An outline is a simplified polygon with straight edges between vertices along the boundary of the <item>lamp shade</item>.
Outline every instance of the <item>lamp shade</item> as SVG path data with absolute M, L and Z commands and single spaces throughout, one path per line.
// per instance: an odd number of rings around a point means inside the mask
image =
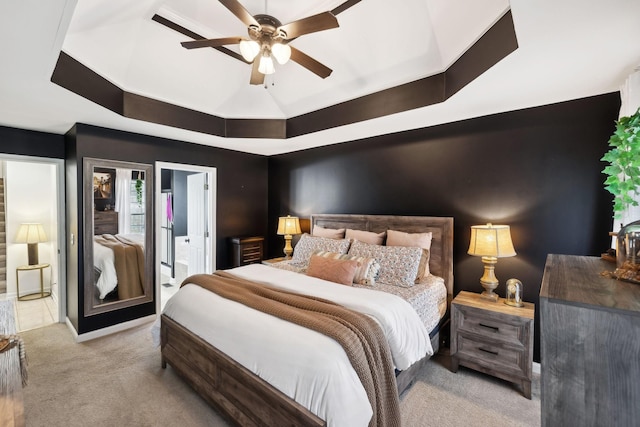
M 287 216 L 285 217 L 280 217 L 279 220 L 277 232 L 278 235 L 288 235 L 301 234 L 301 229 L 298 217 Z
M 509 225 L 493 225 L 489 223 L 485 225 L 471 226 L 471 236 L 468 254 L 476 256 L 501 258 L 515 256 L 516 254 L 511 238 Z
M 261 56 L 258 69 L 260 73 L 267 75 L 272 74 L 275 72 L 275 67 L 273 61 L 273 59 L 267 54 L 263 54 L 265 55 Z
M 291 56 L 291 49 L 289 45 L 278 43 L 274 43 L 271 48 L 272 56 L 276 59 L 279 64 L 283 65 L 288 62 Z
M 28 244 L 45 242 L 47 241 L 47 237 L 44 231 L 42 224 L 38 223 L 22 223 L 19 228 L 15 239 L 15 243 L 28 243 Z
M 260 44 L 253 40 L 241 40 L 239 44 L 240 52 L 244 59 L 248 62 L 252 62 L 260 51 Z

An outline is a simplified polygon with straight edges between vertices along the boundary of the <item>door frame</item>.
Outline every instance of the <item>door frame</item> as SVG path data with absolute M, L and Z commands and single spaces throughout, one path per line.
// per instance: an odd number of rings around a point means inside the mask
M 217 180 L 217 169 L 213 167 L 176 163 L 157 161 L 155 163 L 156 186 L 155 193 L 155 227 L 156 245 L 159 240 L 161 232 L 161 217 L 162 213 L 161 204 L 161 173 L 162 169 L 178 170 L 182 171 L 207 174 L 207 183 L 209 187 L 207 206 L 208 212 L 207 227 L 209 231 L 209 236 L 208 241 L 205 245 L 210 262 L 206 266 L 207 270 L 206 273 L 213 273 L 216 269 L 216 220 Z M 156 313 L 160 316 L 161 308 L 160 293 L 161 279 L 161 254 L 159 250 L 155 250 L 155 285 Z
M 67 315 L 67 286 L 66 271 L 67 267 L 66 260 L 67 248 L 66 244 L 67 234 L 66 226 L 65 179 L 65 163 L 64 159 L 0 153 L 0 160 L 17 162 L 36 163 L 46 164 L 55 166 L 56 170 L 56 186 L 58 193 L 56 200 L 57 232 L 57 244 L 58 252 L 56 260 L 57 264 L 57 278 L 56 276 L 58 291 L 57 295 L 58 317 L 55 321 L 57 323 L 65 323 Z M 5 199 L 5 214 L 8 215 L 8 205 Z

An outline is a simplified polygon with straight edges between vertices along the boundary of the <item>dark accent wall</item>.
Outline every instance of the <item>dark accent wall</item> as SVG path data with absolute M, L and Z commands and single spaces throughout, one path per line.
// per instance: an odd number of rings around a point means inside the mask
M 502 285 L 496 291 L 504 297 L 504 282 L 513 276 L 523 282 L 525 300 L 537 303 L 546 256 L 550 253 L 598 255 L 609 247 L 612 211 L 611 198 L 603 188 L 602 161 L 621 104 L 618 92 L 568 102 L 499 114 L 421 129 L 275 156 L 269 158 L 269 257 L 280 256 L 283 244 L 281 236 L 275 234 L 278 216 L 289 214 L 307 217 L 313 213 L 335 213 L 454 216 L 454 294 L 462 290 L 481 291 L 479 280 L 483 269 L 481 260 L 467 254 L 471 226 L 490 222 L 510 225 L 517 257 L 499 259 L 495 272 Z M 539 360 L 538 316 L 536 312 L 536 334 L 535 359 Z
M 68 133 L 66 149 L 67 185 L 67 227 L 75 232 L 76 245 L 69 247 L 67 270 L 68 308 L 72 322 L 79 334 L 85 333 L 155 313 L 155 301 L 107 313 L 84 317 L 82 248 L 82 162 L 84 157 L 137 162 L 155 165 L 156 161 L 215 167 L 217 172 L 216 261 L 218 269 L 230 267 L 228 242 L 230 237 L 237 235 L 265 235 L 267 222 L 267 203 L 268 161 L 266 157 L 161 138 L 108 129 L 77 123 Z
M 31 156 L 47 158 L 54 158 L 61 159 L 65 158 L 65 153 L 64 136 L 42 132 L 6 127 L 0 126 L 0 152 L 7 154 Z

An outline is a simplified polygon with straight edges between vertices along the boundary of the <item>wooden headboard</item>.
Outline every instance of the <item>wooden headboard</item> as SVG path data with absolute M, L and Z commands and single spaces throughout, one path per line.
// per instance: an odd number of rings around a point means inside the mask
M 390 229 L 410 233 L 419 233 L 432 232 L 432 240 L 429 266 L 431 273 L 444 278 L 448 294 L 452 297 L 453 291 L 453 217 L 445 217 L 405 216 L 381 215 L 328 214 L 317 214 L 311 216 L 311 232 L 314 225 L 330 228 L 347 228 L 374 232 L 379 233 Z

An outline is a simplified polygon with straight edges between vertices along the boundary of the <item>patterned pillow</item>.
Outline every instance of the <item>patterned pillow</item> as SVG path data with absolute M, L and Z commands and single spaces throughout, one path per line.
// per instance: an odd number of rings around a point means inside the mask
M 375 258 L 380 265 L 380 272 L 377 281 L 381 283 L 405 287 L 409 287 L 414 286 L 423 252 L 422 248 L 414 247 L 372 245 L 358 241 L 354 241 L 349 250 L 349 254 L 351 255 Z
M 309 264 L 307 271 L 307 275 L 337 283 L 350 286 L 353 282 L 354 276 L 356 271 L 359 266 L 358 262 L 354 260 L 343 260 L 312 255 Z
M 356 270 L 353 280 L 353 283 L 370 286 L 374 286 L 380 270 L 380 265 L 375 258 L 356 256 L 348 254 L 342 254 L 326 251 L 318 251 L 313 254 L 321 257 L 345 260 L 351 260 L 356 261 L 360 264 Z
M 387 237 L 386 246 L 393 246 L 420 247 L 423 249 L 423 254 L 417 277 L 416 278 L 416 283 L 420 282 L 424 277 L 430 274 L 429 265 L 430 252 L 432 237 L 432 232 L 420 233 L 408 233 L 392 230 L 387 230 Z
M 320 250 L 327 251 L 343 254 L 347 253 L 350 245 L 350 241 L 346 239 L 334 239 L 322 237 L 314 237 L 306 233 L 301 236 L 301 238 L 295 246 L 291 262 L 299 266 L 307 266 L 313 253 Z

